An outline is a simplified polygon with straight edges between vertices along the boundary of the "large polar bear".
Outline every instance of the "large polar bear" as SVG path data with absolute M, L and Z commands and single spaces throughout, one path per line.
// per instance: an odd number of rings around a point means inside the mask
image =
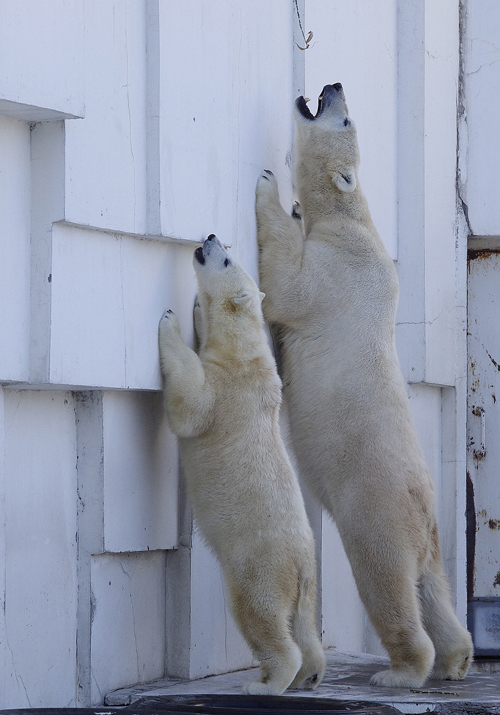
M 281 400 L 281 385 L 273 357 L 264 335 L 260 293 L 253 279 L 231 258 L 215 236 L 211 235 L 193 254 L 199 289 L 199 304 L 195 309 L 195 324 L 199 345 L 198 355 L 182 342 L 177 317 L 170 310 L 164 314 L 159 327 L 159 343 L 167 414 L 172 430 L 180 437 L 179 447 L 195 518 L 202 534 L 219 559 L 228 588 L 233 614 L 242 633 L 261 665 L 261 681 L 246 684 L 247 693 L 279 695 L 289 686 L 315 688 L 323 677 L 325 665 L 324 653 L 317 633 L 315 616 L 316 578 L 314 543 L 298 482 L 280 436 L 278 417 Z
M 276 325 L 282 341 L 283 377 L 289 408 L 292 437 L 300 471 L 338 526 L 363 603 L 391 659 L 391 669 L 374 674 L 372 684 L 396 687 L 419 687 L 432 672 L 436 678 L 463 679 L 473 655 L 470 635 L 456 619 L 443 569 L 434 506 L 434 487 L 416 438 L 395 346 L 394 331 L 398 284 L 395 268 L 377 233 L 357 179 L 359 156 L 355 127 L 349 117 L 341 83 L 325 86 L 314 118 L 302 97 L 296 101 L 296 185 L 303 221 L 288 215 L 280 205 L 276 179 L 269 170 L 262 173 L 257 185 L 256 202 L 261 288 L 266 294 L 263 304 L 264 316 Z

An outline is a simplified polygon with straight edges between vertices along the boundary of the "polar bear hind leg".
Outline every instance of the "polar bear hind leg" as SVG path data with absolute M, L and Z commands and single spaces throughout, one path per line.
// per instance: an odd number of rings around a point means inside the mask
M 460 623 L 454 611 L 447 582 L 441 566 L 441 558 L 431 564 L 433 570 L 429 570 L 420 578 L 419 587 L 423 623 L 434 644 L 436 656 L 431 678 L 436 679 L 459 680 L 464 678 L 472 662 L 473 650 L 472 640 L 470 634 Z
M 377 686 L 396 688 L 416 688 L 421 687 L 429 675 L 434 659 L 434 649 L 431 639 L 417 621 L 406 625 L 405 629 L 400 631 L 399 635 L 402 641 L 406 640 L 407 648 L 402 647 L 401 642 L 389 644 L 387 638 L 381 638 L 382 642 L 390 654 L 391 660 L 391 669 L 379 672 L 372 676 L 370 683 Z
M 379 672 L 372 676 L 370 684 L 384 687 L 405 688 L 420 687 L 430 674 L 433 665 L 435 654 L 434 646 L 422 623 L 416 585 L 408 571 L 408 565 L 396 560 L 391 569 L 373 568 L 373 564 L 364 564 L 363 573 L 357 573 L 356 563 L 353 571 L 361 598 L 384 647 L 387 651 L 391 660 L 391 666 L 389 670 Z
M 302 666 L 289 687 L 293 688 L 315 689 L 319 685 L 323 678 L 325 670 L 325 657 L 323 648 L 318 635 L 315 615 L 316 611 L 316 590 L 313 581 L 306 580 L 299 585 L 300 592 L 297 609 L 292 619 L 292 630 L 294 639 L 299 646 L 302 653 Z
M 371 684 L 386 687 L 413 688 L 422 686 L 429 675 L 434 661 L 435 653 L 432 641 L 421 624 L 415 596 L 410 607 L 406 606 L 402 608 L 393 603 L 393 610 L 382 627 L 372 615 L 372 619 L 391 660 L 391 669 L 376 673 L 371 679 Z
M 253 654 L 260 662 L 261 677 L 259 681 L 252 681 L 244 684 L 244 692 L 251 695 L 280 695 L 288 688 L 301 666 L 302 658 L 300 649 L 293 639 L 290 631 L 291 609 L 286 611 L 280 599 L 269 594 L 253 593 L 247 583 L 238 587 L 230 588 L 233 612 L 238 625 Z

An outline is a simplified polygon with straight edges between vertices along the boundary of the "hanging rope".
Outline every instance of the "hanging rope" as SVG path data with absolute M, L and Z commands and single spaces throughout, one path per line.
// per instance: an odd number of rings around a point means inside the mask
M 313 32 L 309 31 L 307 38 L 304 32 L 299 11 L 298 6 L 297 0 L 294 0 L 295 8 L 298 20 L 300 30 L 304 39 L 305 47 L 300 46 L 297 42 L 295 43 L 300 50 L 304 50 L 308 49 L 311 41 L 313 37 Z

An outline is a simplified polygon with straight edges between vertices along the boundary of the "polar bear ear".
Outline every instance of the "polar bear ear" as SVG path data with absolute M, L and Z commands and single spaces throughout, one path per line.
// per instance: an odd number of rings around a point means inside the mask
M 261 304 L 262 302 L 265 297 L 265 293 L 264 293 L 260 291 L 259 292 L 259 296 Z
M 247 303 L 251 300 L 252 296 L 250 292 L 244 292 L 233 297 L 233 303 L 236 305 L 243 305 Z
M 332 180 L 339 190 L 346 192 L 352 192 L 356 187 L 356 178 L 355 174 L 350 168 L 345 168 L 340 171 L 334 172 L 332 176 Z

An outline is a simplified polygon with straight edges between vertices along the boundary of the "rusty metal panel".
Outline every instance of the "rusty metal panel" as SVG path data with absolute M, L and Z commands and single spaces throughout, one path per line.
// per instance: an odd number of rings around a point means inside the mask
M 492 597 L 490 598 L 475 598 L 469 603 L 468 614 L 468 627 L 473 637 L 475 654 L 477 656 L 500 656 L 500 597 Z
M 469 600 L 475 597 L 500 597 L 500 253 L 489 251 L 470 251 L 468 265 L 468 396 L 467 442 L 468 446 L 467 462 L 468 476 L 468 552 Z

